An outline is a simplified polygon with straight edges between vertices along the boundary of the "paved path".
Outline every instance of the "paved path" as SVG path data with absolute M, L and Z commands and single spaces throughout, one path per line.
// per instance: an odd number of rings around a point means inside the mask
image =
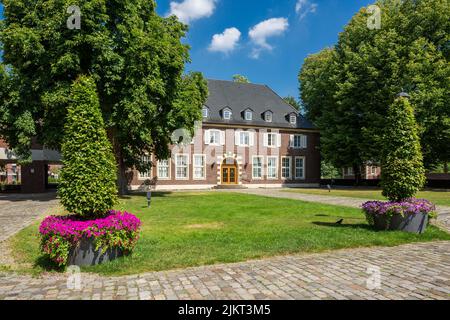
M 373 200 L 373 199 L 352 198 L 348 197 L 328 196 L 322 195 L 304 194 L 295 192 L 291 192 L 286 189 L 262 189 L 248 189 L 226 190 L 221 190 L 218 192 L 237 192 L 277 198 L 284 198 L 312 202 L 336 205 L 348 206 L 349 207 L 360 208 L 362 203 Z M 438 216 L 437 220 L 435 223 L 450 232 L 450 207 L 442 206 L 437 206 Z
M 38 278 L 6 272 L 0 273 L 0 300 L 5 299 L 446 299 L 450 299 L 450 241 L 412 244 L 389 248 L 384 247 L 343 250 L 317 254 L 292 255 L 247 262 L 209 266 L 164 272 L 156 272 L 133 276 L 113 277 L 104 277 L 92 274 L 83 274 L 72 276 L 65 274 L 46 274 Z M 13 234 L 57 203 L 54 199 L 40 199 L 26 200 L 18 199 L 0 200 L 0 213 L 5 234 Z M 298 194 L 287 194 L 271 190 L 271 196 L 307 199 Z M 326 204 L 334 201 L 327 197 Z M 352 201 L 348 198 L 335 201 Z M 376 276 L 379 271 L 379 282 Z
M 15 195 L 4 194 L 0 195 L 0 243 L 16 233 L 30 224 L 50 209 L 57 206 L 58 204 L 55 193 L 46 193 L 46 194 L 25 195 L 25 194 Z
M 0 299 L 185 299 L 359 299 L 450 299 L 450 241 L 421 244 L 411 244 L 388 248 L 369 248 L 335 251 L 329 253 L 285 256 L 249 262 L 193 268 L 182 270 L 111 278 L 88 274 L 82 274 L 78 283 L 74 276 L 67 287 L 67 275 L 54 275 L 37 278 L 7 274 L 0 278 Z M 379 282 L 376 277 L 378 271 L 380 276 Z

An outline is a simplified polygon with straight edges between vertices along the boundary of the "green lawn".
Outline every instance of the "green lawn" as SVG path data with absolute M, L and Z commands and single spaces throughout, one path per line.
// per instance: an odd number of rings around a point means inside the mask
M 221 263 L 235 262 L 264 257 L 294 253 L 316 252 L 344 248 L 371 246 L 392 246 L 410 242 L 438 240 L 450 240 L 450 235 L 434 227 L 429 227 L 425 234 L 419 235 L 400 232 L 376 232 L 369 228 L 361 211 L 357 209 L 311 203 L 294 200 L 270 198 L 243 194 L 207 192 L 203 193 L 188 193 L 156 194 L 153 198 L 152 207 L 147 209 L 145 196 L 133 196 L 122 201 L 118 208 L 137 214 L 143 223 L 141 238 L 133 255 L 99 266 L 83 268 L 84 271 L 113 275 L 120 275 Z M 45 262 L 38 253 L 37 223 L 17 234 L 11 242 L 17 261 L 25 271 L 41 272 L 44 268 Z M 344 217 L 343 226 L 334 223 Z
M 335 196 L 349 197 L 366 199 L 381 200 L 387 200 L 381 195 L 381 190 L 375 189 L 351 188 L 346 189 L 334 189 L 330 192 L 326 189 L 286 189 L 285 191 L 297 193 L 318 195 Z M 450 206 L 450 191 L 419 191 L 416 196 L 418 198 L 422 198 L 427 199 L 438 205 Z

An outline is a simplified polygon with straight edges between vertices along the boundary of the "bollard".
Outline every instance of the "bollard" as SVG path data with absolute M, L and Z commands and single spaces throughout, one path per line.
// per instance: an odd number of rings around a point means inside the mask
M 148 209 L 151 205 L 151 198 L 152 194 L 151 196 L 151 191 L 147 191 L 147 201 L 148 207 L 147 205 Z

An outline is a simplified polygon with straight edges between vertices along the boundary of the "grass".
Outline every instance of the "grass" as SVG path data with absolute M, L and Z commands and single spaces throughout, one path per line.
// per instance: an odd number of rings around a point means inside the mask
M 326 189 L 286 189 L 285 191 L 297 193 L 318 195 L 331 196 L 337 196 L 357 198 L 379 200 L 385 200 L 387 199 L 381 195 L 382 190 L 376 189 L 352 188 L 346 189 L 334 189 L 330 192 Z M 438 205 L 450 206 L 450 191 L 419 191 L 416 196 L 418 198 L 422 198 L 427 199 Z
M 118 208 L 135 213 L 143 222 L 141 238 L 132 256 L 126 257 L 103 265 L 82 268 L 83 271 L 100 273 L 106 275 L 121 275 L 181 268 L 219 263 L 228 263 L 284 254 L 315 252 L 345 248 L 376 246 L 393 246 L 411 242 L 420 242 L 436 240 L 450 240 L 450 235 L 432 226 L 422 235 L 399 232 L 377 232 L 369 228 L 361 211 L 357 209 L 285 199 L 280 199 L 233 193 L 211 193 L 159 193 L 154 195 L 151 209 L 146 208 L 146 200 L 144 196 L 133 196 L 122 200 Z M 37 234 L 38 222 L 16 234 L 10 243 L 19 266 L 26 272 L 41 272 L 46 270 L 47 265 L 39 253 Z M 341 218 L 345 220 L 341 226 L 334 223 Z

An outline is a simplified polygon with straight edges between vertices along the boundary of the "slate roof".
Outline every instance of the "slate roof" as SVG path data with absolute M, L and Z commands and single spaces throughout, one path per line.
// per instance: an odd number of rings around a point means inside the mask
M 209 109 L 209 116 L 202 121 L 206 123 L 240 125 L 251 125 L 263 127 L 289 128 L 308 129 L 315 129 L 311 122 L 297 112 L 295 108 L 287 103 L 271 89 L 267 86 L 263 85 L 242 83 L 238 83 L 230 81 L 214 80 L 208 80 L 209 96 L 205 104 Z M 222 116 L 222 111 L 227 108 L 231 109 L 232 115 L 231 120 L 224 120 Z M 253 119 L 250 121 L 245 121 L 244 112 L 247 108 L 253 110 Z M 273 112 L 272 122 L 268 122 L 264 121 L 264 114 L 267 110 Z M 293 112 L 297 117 L 297 125 L 290 124 L 289 117 Z

